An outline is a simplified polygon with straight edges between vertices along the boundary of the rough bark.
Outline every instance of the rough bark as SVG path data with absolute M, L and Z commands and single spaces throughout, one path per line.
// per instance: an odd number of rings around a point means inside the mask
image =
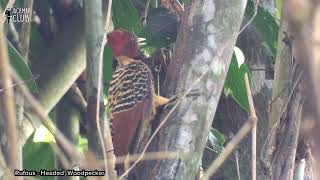
M 161 129 L 153 143 L 149 149 L 151 151 L 185 151 L 190 154 L 187 156 L 181 156 L 171 160 L 160 160 L 143 163 L 144 172 L 140 175 L 138 179 L 195 179 L 201 160 L 203 150 L 213 119 L 226 75 L 244 11 L 246 1 L 221 1 L 205 0 L 199 1 L 191 0 L 186 7 L 178 34 L 175 52 L 169 66 L 165 82 L 163 87 L 166 96 L 171 96 L 177 93 L 184 92 L 191 88 L 200 90 L 201 95 L 197 97 L 183 99 L 174 112 L 169 116 L 167 121 Z M 165 119 L 170 109 L 166 109 L 162 115 L 162 120 Z
M 284 13 L 288 18 L 289 26 L 295 34 L 294 38 L 293 51 L 294 55 L 299 63 L 301 64 L 305 75 L 303 90 L 303 94 L 306 100 L 305 106 L 303 110 L 303 119 L 301 133 L 308 141 L 310 144 L 311 155 L 313 156 L 312 163 L 314 175 L 313 179 L 320 179 L 320 174 L 319 170 L 320 166 L 320 136 L 319 132 L 320 124 L 320 89 L 318 84 L 320 80 L 319 76 L 320 66 L 320 44 L 319 46 L 320 38 L 320 1 L 302 1 L 298 3 L 292 0 L 287 1 L 285 1 L 284 8 L 285 6 Z M 293 13 L 297 11 L 298 9 L 300 13 Z
M 278 128 L 276 124 L 280 118 L 280 112 L 283 108 L 286 99 L 284 94 L 287 90 L 289 75 L 290 64 L 292 57 L 292 53 L 290 47 L 282 40 L 287 37 L 285 33 L 287 33 L 289 37 L 291 34 L 288 30 L 288 25 L 286 20 L 282 20 L 279 31 L 278 40 L 278 44 L 277 55 L 275 61 L 275 72 L 273 84 L 272 95 L 272 100 L 270 108 L 269 120 L 268 131 L 268 135 L 265 144 L 261 153 L 262 168 L 264 169 L 264 173 L 269 174 L 270 177 L 271 165 L 272 157 L 276 148 L 276 138 L 277 128 Z
M 302 117 L 302 113 L 304 98 L 302 91 L 302 87 L 304 79 L 304 75 L 299 62 L 294 59 L 292 47 L 293 42 L 292 41 L 293 34 L 288 25 L 288 17 L 284 16 L 281 23 L 278 41 L 278 49 L 275 68 L 275 79 L 273 83 L 273 99 L 275 99 L 272 104 L 269 127 L 269 134 L 265 145 L 261 155 L 263 164 L 264 176 L 262 179 L 271 179 L 288 180 L 293 178 L 295 165 L 296 155 L 298 144 L 298 140 L 300 129 L 300 124 Z
M 18 48 L 21 55 L 26 63 L 28 63 L 29 47 L 30 35 L 31 25 L 32 21 L 27 22 L 23 22 L 19 33 L 19 37 Z M 24 117 L 24 100 L 21 95 L 17 93 L 16 95 L 17 111 L 17 122 L 19 129 L 21 128 Z M 22 147 L 23 149 L 23 144 L 19 143 L 19 152 L 18 157 L 20 161 L 19 164 L 19 169 L 23 169 L 23 152 Z M 23 8 L 29 8 L 31 13 L 29 14 L 29 18 L 32 19 L 33 0 L 26 0 L 25 2 L 24 0 Z
M 1 66 L 0 71 L 0 89 L 4 90 L 0 93 L 0 114 L 2 114 L 2 117 L 0 117 L 0 148 L 4 154 L 6 162 L 11 171 L 15 169 L 19 168 L 19 164 L 20 160 L 18 155 L 19 153 L 19 147 L 17 135 L 16 120 L 16 111 L 14 99 L 14 93 L 12 85 L 12 79 L 10 75 L 10 64 L 8 54 L 6 40 L 6 36 L 4 35 L 3 22 L 1 17 L 0 20 L 0 62 Z
M 271 165 L 271 170 L 272 170 L 270 178 L 273 180 L 290 180 L 293 178 L 293 174 L 295 165 L 296 154 L 298 142 L 299 133 L 300 129 L 300 124 L 302 117 L 302 111 L 304 98 L 302 92 L 303 79 L 301 75 L 301 69 L 296 66 L 296 68 L 292 67 L 292 71 L 293 73 L 289 80 L 292 82 L 288 87 L 288 91 L 285 95 L 285 101 L 288 104 L 281 107 L 282 111 L 280 115 L 281 116 L 277 123 L 278 128 L 276 152 L 273 157 Z
M 283 105 L 284 100 L 284 96 L 281 96 L 286 88 L 287 88 L 289 77 L 290 64 L 292 59 L 292 53 L 290 48 L 288 44 L 285 43 L 287 42 L 282 41 L 286 38 L 288 38 L 289 39 L 292 34 L 289 30 L 288 28 L 288 24 L 287 20 L 282 20 L 279 31 L 278 45 L 277 54 L 275 62 L 275 72 L 273 85 L 272 96 L 273 101 L 272 104 L 270 113 L 269 130 L 272 128 L 279 118 L 280 112 Z
M 99 122 L 101 127 L 103 127 L 104 114 L 103 91 L 103 86 L 101 86 L 102 77 L 101 73 L 102 66 L 102 62 L 100 66 L 100 58 L 102 42 L 104 34 L 103 21 L 102 6 L 102 2 L 98 0 L 85 1 L 85 19 L 86 41 L 86 48 L 87 52 L 86 56 L 87 66 L 86 70 L 87 76 L 87 97 L 88 101 L 87 112 L 87 121 L 88 125 L 87 132 L 88 143 L 88 147 L 94 152 L 101 158 L 102 157 L 101 140 L 99 137 L 99 130 L 103 134 L 104 128 L 98 129 L 97 121 Z M 97 109 L 99 103 L 99 110 Z
M 243 52 L 245 56 L 246 62 L 252 70 L 253 82 L 251 87 L 255 106 L 258 119 L 259 119 L 257 126 L 257 153 L 259 155 L 267 134 L 269 106 L 268 106 L 271 100 L 272 90 L 272 79 L 268 79 L 266 76 L 267 73 L 270 73 L 267 67 L 272 60 L 270 57 L 270 53 L 266 48 L 262 46 L 261 38 L 253 26 L 249 25 L 238 38 L 237 45 Z M 241 127 L 248 117 L 248 113 L 244 110 L 230 97 L 221 96 L 213 122 L 213 127 L 217 129 L 224 134 L 227 139 L 230 134 L 235 134 Z M 236 153 L 238 153 L 240 174 L 241 174 L 241 179 L 250 179 L 251 177 L 250 155 L 251 147 L 251 139 L 249 135 L 237 148 Z M 238 178 L 237 171 L 235 153 L 230 156 L 223 166 L 215 175 L 212 179 L 219 180 L 232 180 Z M 217 155 L 216 153 L 206 149 L 203 158 L 203 168 L 205 169 Z M 259 159 L 258 157 L 257 166 L 257 174 L 259 178 L 261 172 Z M 267 70 L 260 70 L 265 69 Z

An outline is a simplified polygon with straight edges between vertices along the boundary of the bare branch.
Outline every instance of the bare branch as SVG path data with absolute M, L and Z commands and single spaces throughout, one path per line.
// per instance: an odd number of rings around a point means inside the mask
M 205 146 L 205 140 L 208 135 L 218 101 L 223 85 L 224 80 L 229 63 L 236 37 L 240 27 L 239 21 L 229 21 L 228 27 L 219 27 L 217 31 L 212 31 L 217 24 L 222 25 L 218 21 L 209 14 L 220 14 L 225 17 L 226 21 L 234 19 L 234 15 L 242 17 L 245 7 L 246 1 L 241 1 L 237 5 L 233 4 L 232 5 L 225 1 L 195 1 L 191 0 L 186 7 L 180 27 L 176 44 L 176 50 L 173 56 L 174 61 L 170 64 L 164 85 L 167 97 L 179 93 L 184 92 L 182 96 L 171 110 L 166 109 L 163 114 L 159 125 L 150 138 L 147 144 L 143 149 L 142 154 L 146 151 L 152 140 L 157 136 L 158 139 L 151 145 L 153 149 L 170 150 L 186 150 L 193 153 L 192 157 L 178 157 L 172 160 L 163 160 L 153 161 L 141 167 L 148 173 L 143 173 L 141 179 L 148 179 L 156 177 L 164 179 L 175 176 L 176 177 L 191 179 L 195 176 L 202 152 Z M 184 98 L 193 89 L 199 89 L 202 95 L 192 98 L 192 103 L 190 103 L 191 98 Z M 229 11 L 223 7 L 235 6 L 238 11 Z M 215 11 L 214 13 L 210 11 L 212 6 L 220 12 Z M 139 160 L 138 160 L 131 166 L 135 166 Z M 130 166 L 129 170 L 133 169 Z M 185 175 L 188 171 L 188 176 Z
M 12 80 L 10 74 L 10 64 L 8 56 L 7 48 L 6 43 L 6 38 L 3 32 L 4 31 L 3 27 L 3 23 L 0 23 L 0 62 L 1 66 L 0 73 L 0 87 L 6 89 L 6 91 L 3 91 L 1 98 L 1 103 L 4 119 L 5 132 L 7 140 L 7 145 L 1 144 L 6 151 L 7 159 L 9 166 L 12 172 L 15 169 L 19 168 L 18 143 L 16 123 L 16 113 L 15 108 L 14 95 L 12 87 Z M 4 19 L 1 16 L 0 19 Z
M 106 121 L 105 113 L 103 96 L 102 92 L 102 75 L 103 57 L 104 47 L 106 42 L 106 38 L 107 28 L 109 26 L 112 0 L 108 0 L 108 8 L 106 20 L 105 29 L 103 27 L 103 15 L 102 11 L 96 9 L 102 9 L 102 2 L 98 0 L 95 1 L 86 1 L 85 8 L 85 19 L 87 52 L 87 74 L 88 90 L 87 94 L 88 104 L 87 108 L 88 118 L 88 139 L 89 147 L 98 155 L 102 154 L 105 164 L 105 171 L 110 173 L 114 171 L 113 167 L 109 172 L 108 170 L 112 166 L 107 160 L 107 154 L 106 147 L 104 139 L 108 140 L 111 139 L 111 134 L 109 128 L 104 125 L 106 125 L 105 121 Z M 112 178 L 116 178 L 114 174 L 111 174 Z M 104 138 L 105 134 L 109 137 Z M 106 172 L 107 179 L 109 178 Z M 97 137 L 99 138 L 97 141 Z M 108 145 L 111 143 L 107 143 Z
M 228 143 L 224 149 L 209 167 L 206 172 L 201 179 L 204 180 L 206 180 L 210 178 L 219 168 L 224 162 L 227 158 L 237 146 L 244 138 L 250 131 L 256 122 L 256 119 L 250 117 L 241 128 L 231 141 L 229 142 Z
M 252 160 L 251 158 L 252 164 L 252 180 L 256 180 L 256 142 L 257 136 L 256 138 L 257 121 L 258 121 L 255 110 L 254 106 L 253 99 L 250 87 L 249 78 L 248 80 L 248 75 L 247 72 L 244 76 L 245 83 L 248 100 L 249 104 L 250 112 L 250 118 L 256 119 L 255 120 L 252 129 Z
M 39 119 L 44 126 L 48 129 L 55 138 L 55 139 L 61 146 L 68 156 L 75 161 L 80 161 L 81 159 L 80 153 L 78 152 L 76 147 L 69 142 L 64 136 L 54 125 L 48 116 L 47 116 L 39 102 L 38 102 L 28 90 L 26 86 L 22 83 L 21 84 L 22 81 L 18 75 L 12 70 L 11 73 L 13 77 L 13 78 L 17 83 L 22 85 L 17 86 L 17 88 L 20 93 L 29 104 L 31 110 L 35 115 L 39 117 Z

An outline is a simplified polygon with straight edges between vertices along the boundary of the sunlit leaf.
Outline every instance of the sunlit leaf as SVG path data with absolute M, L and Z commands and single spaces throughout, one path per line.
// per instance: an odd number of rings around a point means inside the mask
M 236 55 L 233 55 L 229 68 L 225 82 L 224 87 L 224 93 L 226 96 L 230 96 L 243 108 L 247 111 L 249 111 L 249 106 L 244 79 L 244 74 L 247 73 L 250 81 L 251 82 L 252 77 L 249 69 L 247 65 L 243 63 L 240 67 L 240 69 L 235 56 Z
M 235 54 L 238 66 L 240 69 L 240 66 L 244 63 L 245 59 L 243 52 L 239 48 L 235 46 L 234 49 L 234 54 Z
M 78 144 L 78 150 L 83 153 L 86 151 L 87 151 L 88 147 L 87 149 L 88 145 L 88 140 L 87 139 L 80 136 Z
M 47 128 L 42 125 L 41 126 L 37 128 L 34 134 L 34 136 L 33 141 L 36 142 L 52 142 L 54 141 L 54 137 L 53 136 L 49 131 Z

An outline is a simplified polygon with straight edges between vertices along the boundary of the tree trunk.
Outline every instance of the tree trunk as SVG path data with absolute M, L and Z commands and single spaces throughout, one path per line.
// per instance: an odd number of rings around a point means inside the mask
M 177 93 L 185 92 L 190 89 L 197 89 L 201 91 L 201 96 L 190 98 L 183 98 L 171 115 L 168 115 L 170 108 L 166 109 L 161 117 L 161 121 L 167 121 L 161 129 L 153 143 L 149 149 L 151 151 L 179 151 L 188 152 L 187 156 L 182 154 L 177 158 L 169 160 L 160 160 L 142 163 L 143 171 L 139 174 L 137 179 L 195 179 L 198 172 L 204 147 L 213 119 L 229 65 L 245 7 L 247 1 L 225 1 L 221 0 L 217 1 L 209 0 L 203 1 L 190 0 L 185 9 L 178 35 L 175 52 L 169 66 L 165 82 L 163 87 L 166 96 L 171 96 Z

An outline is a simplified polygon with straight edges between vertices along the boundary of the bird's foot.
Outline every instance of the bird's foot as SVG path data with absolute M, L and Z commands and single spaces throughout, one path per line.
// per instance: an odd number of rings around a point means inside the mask
M 196 97 L 201 95 L 201 91 L 196 89 L 197 90 L 192 90 L 188 92 L 181 92 L 175 95 L 170 98 L 169 97 L 169 101 L 165 106 L 165 108 L 171 107 L 178 103 L 180 99 L 181 100 L 182 98 L 189 97 Z

